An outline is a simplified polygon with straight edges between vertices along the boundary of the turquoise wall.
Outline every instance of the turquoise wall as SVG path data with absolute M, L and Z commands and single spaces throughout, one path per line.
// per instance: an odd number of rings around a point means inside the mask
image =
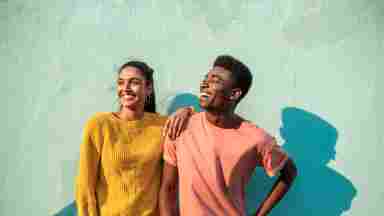
M 1 111 L 1 132 L 2 142 L 0 154 L 0 215 L 53 215 L 73 201 L 74 184 L 82 126 L 94 112 L 115 110 L 117 106 L 114 81 L 117 67 L 131 57 L 145 60 L 156 69 L 156 87 L 159 112 L 166 113 L 178 93 L 197 94 L 199 82 L 217 55 L 226 53 L 234 55 L 250 66 L 255 76 L 253 88 L 239 107 L 239 112 L 277 136 L 280 143 L 297 161 L 300 173 L 298 180 L 286 198 L 271 215 L 348 215 L 353 216 L 380 215 L 384 212 L 383 165 L 384 139 L 380 124 L 384 121 L 383 83 L 384 53 L 384 2 L 379 0 L 274 0 L 211 0 L 169 0 L 165 1 L 113 0 L 109 1 L 71 0 L 64 1 L 46 0 L 0 0 L 0 64 L 2 68 L 0 86 L 2 102 Z M 249 211 L 253 210 L 271 182 L 263 173 L 257 171 L 248 188 Z

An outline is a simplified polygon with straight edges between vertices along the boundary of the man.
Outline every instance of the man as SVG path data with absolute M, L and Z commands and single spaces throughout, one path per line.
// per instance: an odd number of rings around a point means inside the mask
M 257 216 L 266 215 L 281 198 L 285 195 L 296 176 L 296 169 L 294 163 L 276 143 L 274 138 L 257 126 L 235 114 L 235 107 L 247 93 L 252 83 L 252 76 L 247 66 L 231 56 L 218 56 L 212 68 L 201 83 L 200 90 L 200 105 L 205 111 L 192 116 L 185 131 L 174 141 L 167 139 L 164 144 L 164 153 L 163 157 L 165 161 L 160 198 L 160 208 L 161 216 L 178 215 L 175 207 L 177 191 L 179 188 L 180 216 L 204 216 L 208 215 L 231 216 L 246 215 L 245 209 L 244 192 L 245 186 L 251 176 L 254 169 L 257 165 L 262 166 L 268 175 L 272 176 L 281 173 L 272 190 L 262 203 L 256 213 Z

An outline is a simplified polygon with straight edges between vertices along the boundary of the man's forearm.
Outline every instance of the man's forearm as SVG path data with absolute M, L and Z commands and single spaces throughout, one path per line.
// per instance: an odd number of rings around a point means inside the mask
M 278 180 L 275 184 L 272 190 L 260 206 L 257 212 L 256 211 L 256 216 L 264 216 L 268 214 L 274 206 L 278 203 L 288 190 L 290 186 L 291 185 L 287 185 L 284 181 L 280 180 Z
M 176 187 L 177 186 L 173 185 L 162 186 L 160 193 L 159 208 L 160 206 L 160 216 L 175 216 L 177 215 L 176 200 L 177 199 L 176 194 Z
M 268 214 L 271 210 L 283 197 L 289 189 L 297 175 L 297 171 L 295 166 L 292 160 L 289 159 L 284 167 L 280 176 L 274 185 L 271 191 L 264 201 L 262 203 L 256 213 L 256 216 L 264 216 Z
M 176 200 L 176 187 L 177 186 L 173 185 L 162 186 L 160 193 L 160 198 L 159 202 L 160 206 L 160 216 L 173 216 L 177 215 Z
M 159 196 L 159 201 L 160 215 L 163 216 L 176 216 L 177 214 L 177 208 L 176 204 L 177 198 L 178 178 L 178 174 L 177 169 L 176 167 L 165 162 L 163 169 L 162 183 Z

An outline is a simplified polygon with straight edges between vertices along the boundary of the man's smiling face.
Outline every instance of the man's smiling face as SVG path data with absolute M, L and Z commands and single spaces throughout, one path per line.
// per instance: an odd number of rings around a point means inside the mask
M 208 73 L 203 80 L 200 85 L 200 98 L 199 96 L 200 106 L 207 111 L 222 111 L 228 108 L 228 106 L 232 102 L 230 97 L 234 83 L 230 71 L 224 68 L 219 66 L 214 66 Z

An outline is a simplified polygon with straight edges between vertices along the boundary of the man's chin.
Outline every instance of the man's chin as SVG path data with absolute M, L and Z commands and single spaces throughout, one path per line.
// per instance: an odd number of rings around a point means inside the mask
M 205 102 L 200 101 L 199 104 L 200 108 L 205 109 L 209 108 L 209 104 Z
M 223 107 L 216 107 L 211 104 L 207 103 L 204 103 L 200 102 L 200 104 L 199 104 L 201 109 L 208 112 L 222 112 L 221 108 Z
M 203 110 L 210 112 L 211 111 L 215 111 L 216 109 L 208 104 L 204 104 L 200 103 L 200 108 Z

